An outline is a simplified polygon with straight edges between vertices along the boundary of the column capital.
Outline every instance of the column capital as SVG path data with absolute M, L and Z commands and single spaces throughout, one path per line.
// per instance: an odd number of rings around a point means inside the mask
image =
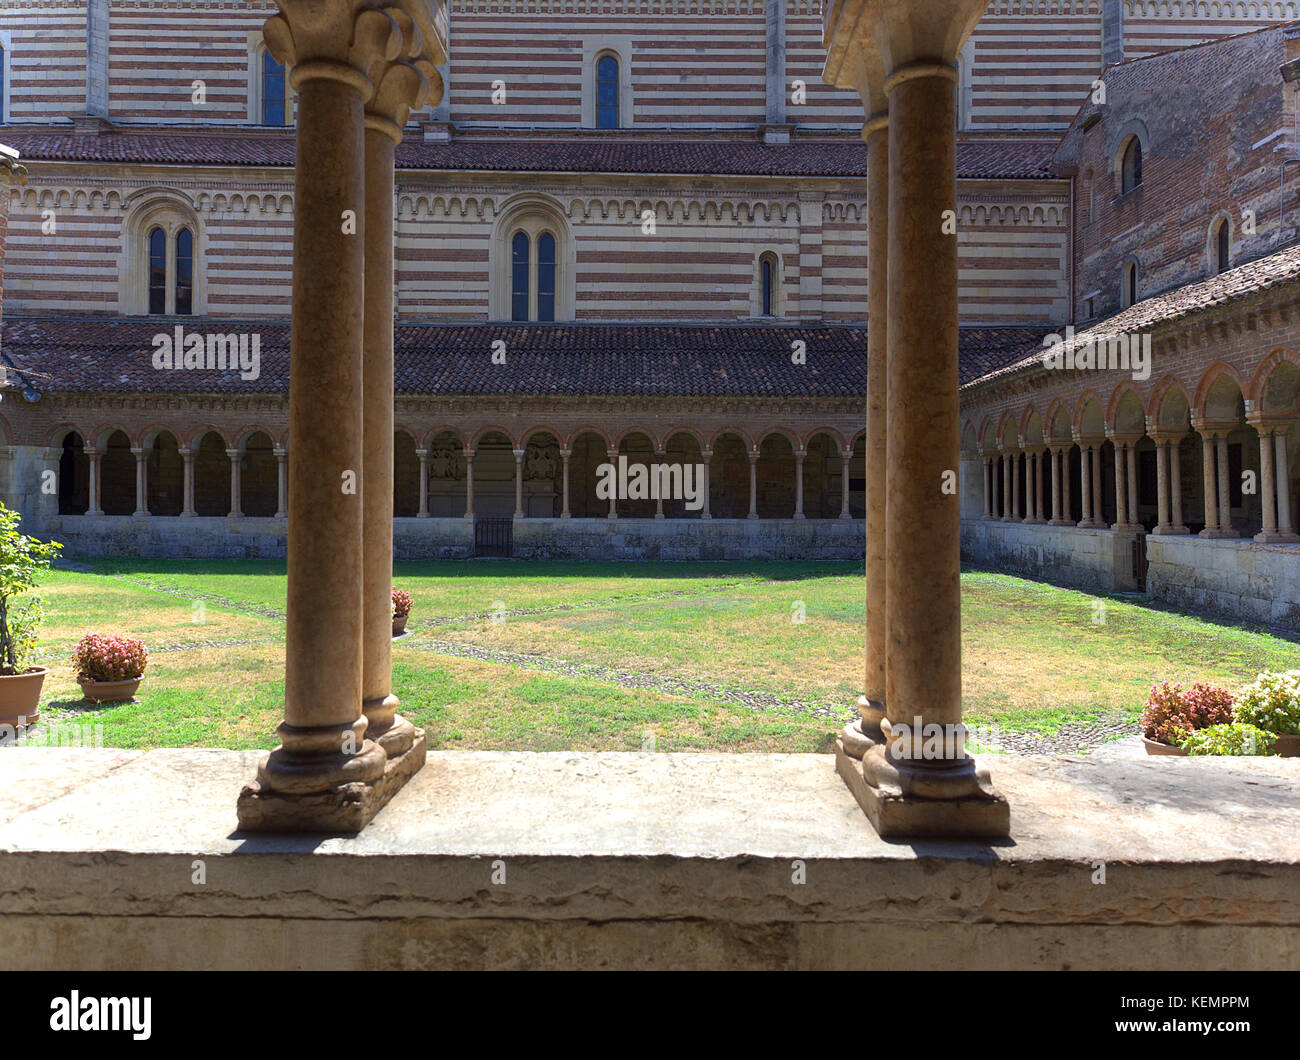
M 227 457 L 233 460 L 238 458 L 242 455 L 239 449 L 235 448 L 229 448 L 225 450 Z
M 572 450 L 567 448 L 561 448 L 559 451 L 559 455 L 566 460 L 570 458 L 572 454 Z
M 415 451 L 417 458 L 422 461 L 426 461 L 429 455 L 429 450 L 417 448 Z
M 11 187 L 15 185 L 21 186 L 26 184 L 28 176 L 28 170 L 18 162 L 20 155 L 17 150 L 7 145 L 0 145 L 0 187 Z
M 393 65 L 409 65 L 421 77 L 425 77 L 409 60 L 417 59 L 431 66 L 443 65 L 447 58 L 447 16 L 445 0 L 391 0 L 387 3 L 370 0 L 335 0 L 327 5 L 316 0 L 275 0 L 280 11 L 266 21 L 262 33 L 273 56 L 290 70 L 290 83 L 295 89 L 311 79 L 337 80 L 355 86 L 367 102 L 378 98 L 378 88 Z M 386 96 L 396 95 L 403 86 L 410 88 L 410 74 L 401 72 Z
M 144 455 L 149 451 L 141 447 L 132 446 L 129 451 L 138 458 Z
M 390 6 L 384 9 L 399 27 L 401 34 L 401 49 L 396 59 L 383 60 L 372 67 L 371 75 L 374 85 L 374 94 L 366 108 L 366 127 L 386 133 L 395 143 L 399 143 L 410 111 L 430 104 L 436 107 L 442 100 L 445 86 L 438 65 L 426 55 L 422 31 L 407 11 Z M 446 50 L 444 41 L 440 46 L 444 63 Z
M 274 446 L 272 451 L 274 456 L 278 459 L 283 459 L 287 457 L 288 451 L 286 447 L 282 446 Z
M 512 452 L 517 463 L 522 461 L 526 454 L 526 450 L 522 449 L 514 449 Z
M 1263 412 L 1256 410 L 1247 413 L 1245 418 L 1248 425 L 1252 426 L 1261 434 L 1286 434 L 1290 431 L 1293 419 L 1283 417 L 1269 416 Z

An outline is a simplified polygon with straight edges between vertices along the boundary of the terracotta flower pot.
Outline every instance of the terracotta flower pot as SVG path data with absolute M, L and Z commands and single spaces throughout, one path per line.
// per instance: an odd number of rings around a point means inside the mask
M 39 705 L 43 684 L 49 669 L 42 667 L 36 667 L 23 674 L 8 676 L 0 676 L 0 725 L 7 725 L 16 728 L 20 725 L 31 725 L 40 719 Z
M 1149 739 L 1144 735 L 1142 739 L 1148 755 L 1183 756 L 1187 756 L 1187 751 L 1180 747 L 1163 743 Z
M 394 637 L 405 631 L 409 615 L 394 615 L 392 629 Z
M 1290 734 L 1280 734 L 1272 746 L 1273 753 L 1282 757 L 1300 757 L 1300 735 Z
M 85 699 L 95 702 L 124 702 L 132 699 L 142 682 L 141 678 L 119 681 L 98 681 L 87 679 L 78 679 Z

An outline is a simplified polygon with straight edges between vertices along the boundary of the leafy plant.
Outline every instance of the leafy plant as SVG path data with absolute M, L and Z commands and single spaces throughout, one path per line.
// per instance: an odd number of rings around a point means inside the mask
M 142 641 L 118 636 L 107 637 L 96 634 L 91 634 L 82 638 L 74 650 L 73 663 L 78 679 L 102 682 L 115 682 L 139 679 L 147 667 L 147 651 Z
M 1194 732 L 1215 725 L 1232 723 L 1233 719 L 1233 696 L 1227 690 L 1198 682 L 1185 690 L 1181 684 L 1166 681 L 1152 686 L 1141 717 L 1141 723 L 1148 739 L 1171 745 L 1180 745 L 1182 740 Z
M 1192 733 L 1180 744 L 1189 756 L 1223 755 L 1236 756 L 1262 756 L 1272 754 L 1271 748 L 1276 739 L 1276 734 L 1245 723 L 1216 724 Z
M 412 608 L 413 600 L 411 594 L 402 590 L 394 588 L 392 591 L 392 602 L 394 619 L 408 616 Z
M 28 672 L 27 660 L 36 642 L 36 632 L 45 615 L 39 598 L 33 596 L 21 605 L 15 599 L 29 593 L 36 586 L 39 573 L 47 568 L 63 547 L 57 542 L 44 542 L 20 532 L 21 516 L 0 503 L 0 675 L 12 676 Z
M 1236 715 L 1238 720 L 1277 734 L 1300 734 L 1300 670 L 1260 673 L 1254 682 L 1243 690 L 1237 701 Z

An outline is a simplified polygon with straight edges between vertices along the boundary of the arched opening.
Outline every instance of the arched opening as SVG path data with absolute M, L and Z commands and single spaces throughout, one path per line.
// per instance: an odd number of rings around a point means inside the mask
M 543 232 L 538 239 L 537 294 L 537 320 L 541 322 L 554 322 L 556 318 L 556 238 L 551 232 Z
M 596 61 L 596 129 L 611 130 L 618 129 L 620 125 L 620 63 L 615 55 L 607 53 L 598 57 Z
M 240 499 L 242 512 L 249 517 L 273 517 L 278 507 L 278 468 L 272 441 L 268 435 L 261 431 L 255 431 L 247 437 L 242 448 L 240 459 Z
M 559 518 L 562 511 L 563 466 L 558 439 L 551 432 L 536 432 L 527 439 L 524 448 L 525 454 L 523 466 L 523 510 L 527 518 Z
M 89 508 L 89 461 L 85 453 L 84 439 L 76 431 L 69 431 L 62 440 L 58 475 L 58 510 L 60 515 L 84 515 Z
M 824 432 L 816 435 L 808 442 L 804 466 L 804 515 L 810 519 L 837 519 L 841 512 L 841 497 L 839 493 L 842 465 L 839 446 L 832 436 Z
M 769 434 L 760 444 L 756 473 L 758 517 L 766 519 L 792 519 L 795 512 L 795 466 L 793 446 L 787 437 L 780 434 Z
M 1231 266 L 1231 226 L 1228 220 L 1225 218 L 1220 220 L 1217 226 L 1214 239 L 1215 253 L 1215 273 L 1221 273 L 1229 270 Z
M 167 238 L 163 227 L 154 227 L 147 236 L 148 252 L 148 312 L 152 315 L 163 315 L 166 311 L 167 282 L 166 278 Z
M 713 455 L 710 462 L 710 511 L 715 518 L 732 519 L 747 518 L 749 510 L 749 471 L 748 450 L 743 440 L 735 433 L 727 433 L 720 436 L 713 444 Z
M 1129 308 L 1138 302 L 1138 270 L 1136 262 L 1129 261 L 1123 268 L 1121 276 L 1121 303 L 1123 308 Z
M 759 263 L 759 287 L 760 315 L 764 317 L 776 317 L 779 312 L 779 288 L 780 276 L 778 255 L 770 251 L 761 255 Z
M 627 495 L 620 493 L 617 504 L 617 514 L 622 518 L 654 518 L 657 508 L 657 501 L 650 496 L 653 470 L 656 460 L 653 442 L 645 433 L 635 431 L 623 436 L 618 445 L 619 465 L 626 457 L 627 473 Z M 632 469 L 639 465 L 647 467 L 645 472 L 636 472 Z M 620 480 L 624 477 L 619 473 Z
M 1260 392 L 1260 411 L 1265 420 L 1274 425 L 1275 435 L 1272 441 L 1274 453 L 1275 489 L 1279 528 L 1289 527 L 1292 534 L 1300 525 L 1300 367 L 1289 361 L 1281 361 L 1271 370 Z
M 525 322 L 529 321 L 531 274 L 531 242 L 527 233 L 521 231 L 515 233 L 512 238 L 511 293 L 512 320 L 516 322 Z
M 1216 485 L 1214 501 L 1217 506 L 1218 536 L 1253 535 L 1262 529 L 1262 505 L 1259 484 L 1261 454 L 1258 431 L 1246 422 L 1244 397 L 1239 386 L 1228 373 L 1220 373 L 1206 393 L 1204 404 L 1205 413 L 1200 425 L 1203 439 L 1207 433 L 1213 439 L 1214 481 Z M 1226 484 L 1223 476 L 1226 459 Z M 1210 527 L 1206 533 L 1216 533 Z
M 499 431 L 490 431 L 480 437 L 475 448 L 474 473 L 474 513 L 487 517 L 511 517 L 515 511 L 515 461 L 511 440 Z
M 704 473 L 700 442 L 694 435 L 683 430 L 670 436 L 667 442 L 664 458 L 667 464 L 680 469 L 680 477 L 674 477 L 674 483 L 681 482 L 682 496 L 664 500 L 664 513 L 667 518 L 700 518 L 703 514 L 703 501 Z M 693 492 L 694 500 L 686 495 L 688 485 Z
M 278 62 L 268 49 L 263 49 L 262 56 L 261 85 L 261 125 L 282 127 L 286 124 L 285 87 L 285 71 L 283 65 Z
M 1121 194 L 1127 194 L 1137 189 L 1143 182 L 1143 155 L 1141 142 L 1137 136 L 1131 136 L 1125 146 L 1121 166 Z
M 190 315 L 193 311 L 193 233 L 187 228 L 183 228 L 178 231 L 176 238 L 175 313 L 179 315 Z
M 601 499 L 596 495 L 600 466 L 608 462 L 608 451 L 605 439 L 595 432 L 587 431 L 579 434 L 573 443 L 570 460 L 570 513 L 572 518 L 600 518 L 607 517 L 609 510 L 608 500 Z
M 463 443 L 452 431 L 439 431 L 430 442 L 428 450 L 428 499 L 430 516 L 438 518 L 464 517 L 466 511 L 467 491 L 466 456 Z
M 208 431 L 191 447 L 194 453 L 194 502 L 196 515 L 208 517 L 224 517 L 230 513 L 230 459 L 227 454 L 224 439 L 214 431 Z
M 136 509 L 136 462 L 128 436 L 122 430 L 114 430 L 108 439 L 101 460 L 100 507 L 106 515 L 121 516 L 131 516 Z
M 420 467 L 415 441 L 407 432 L 399 430 L 394 433 L 393 506 L 394 518 L 412 518 L 419 515 Z
M 147 457 L 146 489 L 147 493 L 147 510 L 154 516 L 179 516 L 183 506 L 183 463 L 175 437 L 170 432 L 158 431 L 146 445 Z

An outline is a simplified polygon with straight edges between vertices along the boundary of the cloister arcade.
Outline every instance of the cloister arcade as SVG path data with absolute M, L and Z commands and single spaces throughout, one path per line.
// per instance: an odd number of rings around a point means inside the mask
M 986 414 L 977 427 L 972 415 L 963 427 L 963 451 L 982 466 L 982 519 L 1225 538 L 1252 537 L 1265 542 L 1300 541 L 1294 529 L 1300 525 L 1300 357 L 1280 349 L 1263 362 L 1248 381 L 1230 365 L 1218 362 L 1205 370 L 1191 393 L 1173 376 L 1163 378 L 1144 396 L 1130 380 L 1119 384 L 1108 397 L 1091 388 L 1072 400 L 1061 397 Z
M 739 429 L 723 429 L 709 436 L 687 426 L 661 434 L 633 427 L 618 433 L 591 427 L 567 433 L 543 426 L 520 431 L 489 425 L 470 432 L 446 425 L 423 430 L 399 424 L 394 435 L 394 513 L 397 518 L 515 517 L 532 518 L 863 519 L 865 512 L 865 451 L 862 433 L 847 441 L 837 429 L 816 429 L 803 436 L 777 428 L 755 436 Z M 112 424 L 83 430 L 65 424 L 51 433 L 50 444 L 58 454 L 58 514 L 151 517 L 285 517 L 288 482 L 287 435 L 262 425 L 225 433 L 209 425 L 185 432 L 158 425 L 134 434 Z M 600 465 L 618 465 L 621 456 L 630 465 L 700 465 L 706 486 L 697 507 L 682 497 L 647 499 L 599 496 Z

